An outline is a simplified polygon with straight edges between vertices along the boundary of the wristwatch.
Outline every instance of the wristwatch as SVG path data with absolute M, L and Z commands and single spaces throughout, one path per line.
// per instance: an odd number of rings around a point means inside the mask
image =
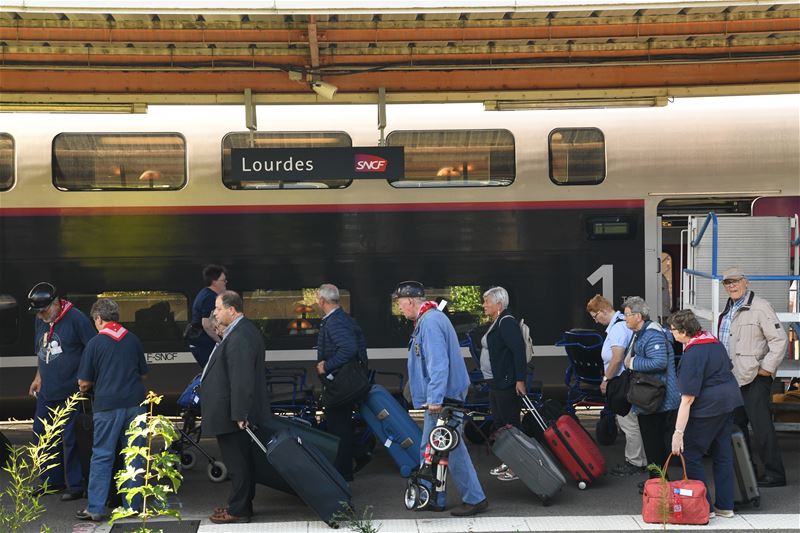
M 604 375 L 602 379 L 602 382 L 607 382 L 608 380 L 607 376 Z

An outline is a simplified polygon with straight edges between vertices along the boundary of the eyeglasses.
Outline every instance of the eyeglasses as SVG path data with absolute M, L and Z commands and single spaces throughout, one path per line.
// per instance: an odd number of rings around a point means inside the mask
M 631 312 L 627 312 L 623 314 L 626 318 L 631 317 L 638 314 L 642 314 L 641 313 Z
M 591 312 L 589 313 L 591 318 L 596 321 L 598 316 L 599 316 L 600 312 Z
M 724 286 L 730 286 L 738 284 L 738 283 L 743 280 L 741 279 L 732 280 L 734 279 L 727 279 L 729 280 L 725 280 L 722 282 Z

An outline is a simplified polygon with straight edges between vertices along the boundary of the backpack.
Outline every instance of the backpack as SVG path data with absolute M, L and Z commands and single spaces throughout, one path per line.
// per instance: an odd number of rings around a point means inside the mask
M 530 328 L 526 323 L 525 325 L 524 319 L 520 319 L 519 325 L 523 340 L 525 344 L 525 348 L 526 362 L 530 362 L 534 353 L 534 347 L 532 339 L 530 333 Z
M 530 333 L 530 328 L 526 323 L 525 325 L 524 319 L 520 319 L 519 324 L 520 331 L 525 345 L 525 350 L 526 362 L 530 363 L 531 360 L 534 353 L 534 347 L 532 339 Z M 510 314 L 505 316 L 510 316 L 513 318 Z

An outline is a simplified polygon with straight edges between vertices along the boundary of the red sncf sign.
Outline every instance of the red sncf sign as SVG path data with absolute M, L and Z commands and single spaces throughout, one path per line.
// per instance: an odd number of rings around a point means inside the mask
M 369 154 L 356 153 L 354 158 L 355 164 L 355 172 L 385 172 L 388 167 L 388 160 L 381 157 Z

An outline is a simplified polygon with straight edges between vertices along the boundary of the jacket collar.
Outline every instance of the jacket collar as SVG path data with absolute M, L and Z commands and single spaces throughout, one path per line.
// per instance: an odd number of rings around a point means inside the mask
M 752 290 L 748 290 L 748 291 L 744 297 L 747 300 L 743 303 L 741 308 L 747 308 L 749 309 L 755 296 L 755 294 Z M 728 313 L 728 312 L 734 303 L 734 301 L 729 297 L 726 303 L 726 307 L 725 308 L 720 315 L 720 321 L 721 317 Z

